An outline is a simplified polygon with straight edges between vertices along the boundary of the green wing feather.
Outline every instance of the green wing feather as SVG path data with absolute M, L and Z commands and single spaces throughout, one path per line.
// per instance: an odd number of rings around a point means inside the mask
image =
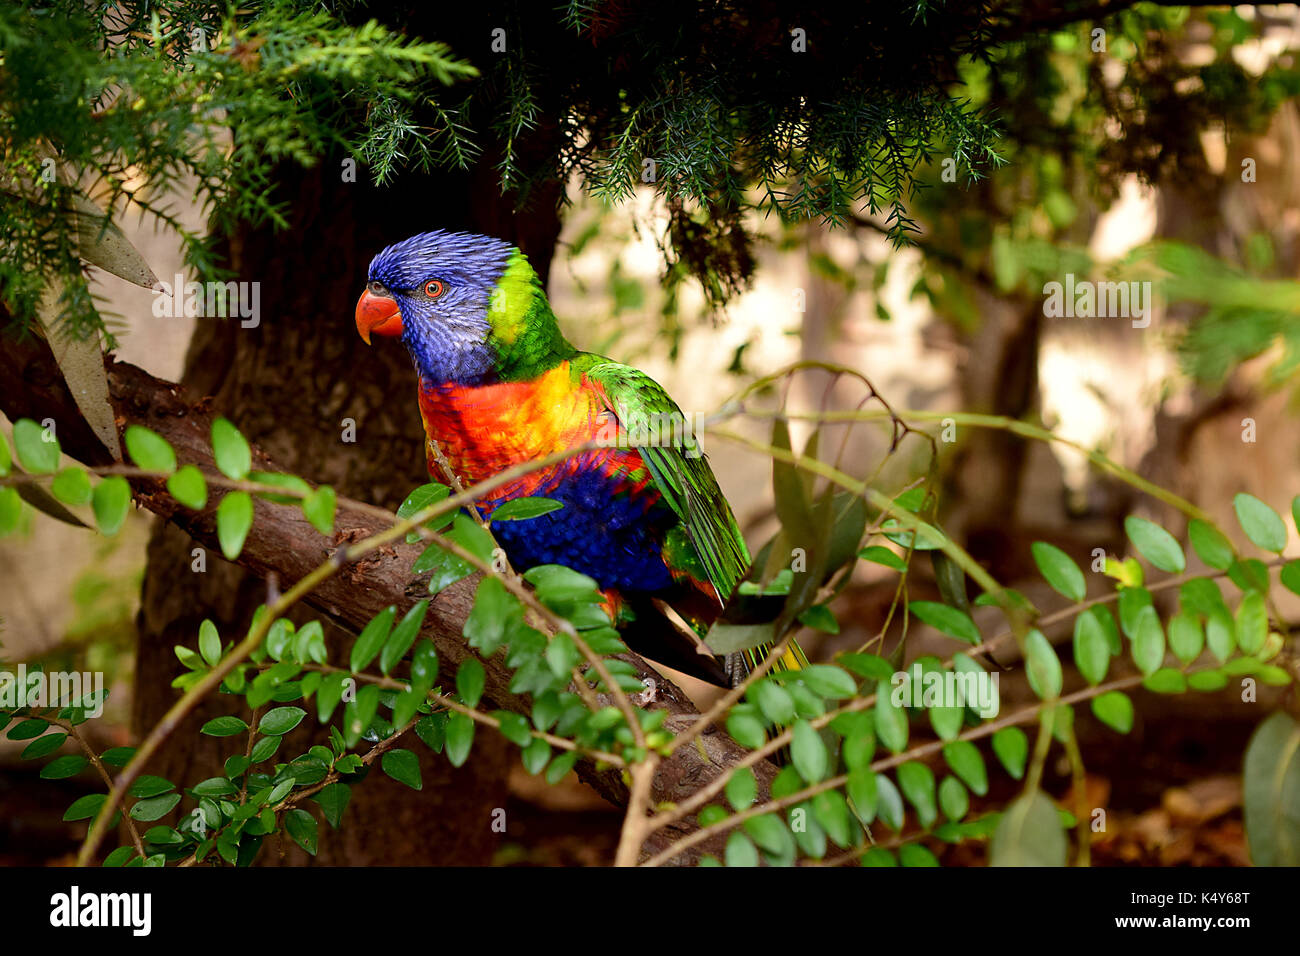
M 637 448 L 664 500 L 682 520 L 688 538 L 724 605 L 748 570 L 751 558 L 734 516 L 709 465 L 696 443 L 694 452 L 678 445 L 642 445 Z M 575 363 L 592 381 L 603 389 L 613 412 L 625 429 L 638 420 L 653 421 L 650 416 L 675 416 L 671 420 L 689 426 L 677 405 L 659 384 L 641 371 L 594 355 L 584 355 Z

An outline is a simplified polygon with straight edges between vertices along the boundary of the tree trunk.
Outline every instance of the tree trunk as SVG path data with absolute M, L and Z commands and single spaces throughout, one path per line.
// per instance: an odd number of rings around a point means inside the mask
M 342 182 L 339 163 L 310 170 L 285 169 L 277 195 L 289 203 L 290 229 L 242 228 L 228 241 L 227 258 L 238 280 L 260 283 L 260 325 L 245 329 L 237 319 L 201 319 L 190 348 L 183 383 L 196 394 L 212 396 L 213 404 L 281 465 L 352 497 L 395 508 L 413 487 L 427 480 L 414 374 L 405 350 L 390 341 L 367 350 L 357 337 L 352 314 L 371 257 L 387 244 L 436 227 L 488 232 L 517 242 L 545 277 L 559 230 L 558 185 L 527 214 L 518 216 L 496 186 L 491 163 L 481 162 L 466 176 L 410 177 L 383 190 L 362 182 Z M 486 864 L 504 837 L 491 828 L 492 809 L 506 805 L 508 756 L 500 736 L 482 734 L 473 759 L 458 771 L 420 747 L 425 789 L 418 793 L 378 773 L 357 789 L 340 833 L 322 826 L 318 865 Z M 160 524 L 150 545 L 142 604 L 134 712 L 135 733 L 148 732 L 176 697 L 170 685 L 178 667 L 172 645 L 194 646 L 199 622 L 211 617 L 224 637 L 242 634 L 267 591 L 266 583 L 208 551 L 205 571 L 196 571 L 196 543 L 172 524 Z M 178 732 L 193 745 L 167 748 L 150 772 L 192 783 L 219 773 L 232 741 L 198 736 L 198 727 L 211 716 L 229 712 L 229 702 L 218 697 L 207 701 Z M 290 736 L 279 759 L 295 756 L 324 738 L 323 728 L 312 726 Z M 264 848 L 259 863 L 309 861 L 297 847 Z M 326 622 L 327 638 L 335 662 L 344 659 L 352 638 Z M 355 428 L 355 440 L 346 440 L 349 423 Z

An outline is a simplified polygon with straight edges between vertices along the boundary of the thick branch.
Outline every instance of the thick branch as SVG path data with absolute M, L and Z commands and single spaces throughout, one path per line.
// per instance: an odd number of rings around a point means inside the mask
M 63 451 L 92 466 L 112 463 L 109 455 L 82 418 L 44 340 L 5 338 L 0 354 L 0 407 L 9 417 L 54 418 Z M 335 549 L 388 527 L 381 518 L 340 504 L 333 536 L 321 536 L 303 517 L 298 508 L 258 500 L 254 523 L 237 562 L 260 576 L 276 575 L 285 585 L 297 581 L 329 557 Z M 111 396 L 119 429 L 135 423 L 154 429 L 172 444 L 181 463 L 194 463 L 207 474 L 217 475 L 210 448 L 211 412 L 204 401 L 193 401 L 177 385 L 155 378 L 135 366 L 106 359 Z M 398 544 L 368 556 L 321 584 L 307 601 L 322 614 L 354 633 L 387 605 L 396 604 L 400 613 L 425 595 L 424 586 L 408 572 L 422 546 Z M 712 730 L 701 735 L 697 746 L 682 747 L 659 765 L 649 792 L 650 805 L 680 802 L 744 758 L 747 753 L 722 732 Z M 432 601 L 422 633 L 434 643 L 446 674 L 452 673 L 471 652 L 461 634 L 463 623 L 471 608 L 477 576 L 446 589 Z M 157 480 L 139 479 L 133 483 L 137 503 L 188 532 L 200 544 L 219 555 L 215 529 L 216 494 L 205 511 L 195 512 L 179 507 Z M 700 715 L 685 693 L 635 655 L 626 655 L 643 679 L 655 682 L 654 705 L 668 711 L 665 730 L 680 734 Z M 484 662 L 487 678 L 485 698 L 498 708 L 530 714 L 531 700 L 509 690 L 511 675 L 500 654 Z M 620 772 L 579 762 L 580 777 L 614 805 L 627 806 L 629 794 Z M 662 852 L 675 838 L 698 828 L 690 818 L 653 834 L 643 849 L 645 856 Z M 764 800 L 775 769 L 762 761 L 755 768 Z M 687 863 L 703 852 L 721 853 L 720 841 L 701 844 L 682 856 Z M 254 447 L 254 469 L 277 471 L 275 463 Z M 178 568 L 176 574 L 191 573 L 189 566 Z

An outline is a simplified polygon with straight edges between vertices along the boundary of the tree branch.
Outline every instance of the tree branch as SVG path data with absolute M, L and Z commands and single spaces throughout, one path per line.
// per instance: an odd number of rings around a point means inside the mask
M 54 418 L 63 451 L 89 466 L 112 464 L 113 459 L 80 414 L 45 341 L 6 335 L 0 348 L 0 410 L 10 417 Z M 338 548 L 391 527 L 375 514 L 340 503 L 333 536 L 323 537 L 306 521 L 298 508 L 257 500 L 253 526 L 236 563 L 263 577 L 273 574 L 282 582 L 300 581 Z M 192 400 L 178 385 L 155 378 L 141 369 L 106 357 L 111 399 L 119 430 L 136 423 L 153 429 L 170 442 L 182 463 L 194 463 L 207 475 L 217 476 L 210 443 L 211 412 L 205 400 Z M 408 570 L 423 547 L 397 542 L 331 575 L 305 598 L 307 604 L 354 634 L 390 603 L 403 610 L 425 596 L 425 588 Z M 747 752 L 725 734 L 713 729 L 660 763 L 649 786 L 649 805 L 681 802 L 745 759 Z M 461 633 L 473 602 L 477 577 L 459 582 L 433 598 L 421 633 L 433 643 L 446 672 L 451 673 L 472 653 Z M 206 548 L 217 549 L 215 501 L 201 513 L 183 509 L 166 493 L 162 480 L 136 477 L 132 482 L 135 500 L 141 506 L 180 527 Z M 700 715 L 685 693 L 635 654 L 624 655 L 641 677 L 654 679 L 654 704 L 669 712 L 663 730 L 675 735 L 690 729 Z M 486 673 L 485 698 L 500 709 L 531 714 L 531 700 L 508 689 L 512 675 L 499 654 L 483 662 Z M 617 806 L 628 806 L 629 790 L 619 770 L 579 761 L 579 777 Z M 699 828 L 693 819 L 681 819 L 651 835 L 642 850 L 643 858 L 660 853 L 678 838 Z M 706 851 L 721 855 L 722 842 L 706 841 L 675 859 L 687 864 Z M 764 800 L 776 768 L 763 760 L 754 767 Z M 277 471 L 275 463 L 254 447 L 254 469 Z M 178 575 L 193 573 L 187 564 L 176 569 Z

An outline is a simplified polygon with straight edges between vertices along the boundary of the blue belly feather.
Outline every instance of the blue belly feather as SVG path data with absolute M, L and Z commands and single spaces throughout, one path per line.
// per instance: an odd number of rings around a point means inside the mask
M 671 510 L 644 494 L 635 497 L 619 489 L 614 479 L 602 472 L 592 469 L 569 475 L 532 493 L 562 502 L 563 508 L 534 518 L 494 523 L 491 529 L 512 563 L 520 571 L 542 564 L 562 564 L 594 578 L 602 589 L 613 589 L 623 593 L 660 591 L 674 582 L 663 560 L 660 543 L 667 528 L 677 519 Z

